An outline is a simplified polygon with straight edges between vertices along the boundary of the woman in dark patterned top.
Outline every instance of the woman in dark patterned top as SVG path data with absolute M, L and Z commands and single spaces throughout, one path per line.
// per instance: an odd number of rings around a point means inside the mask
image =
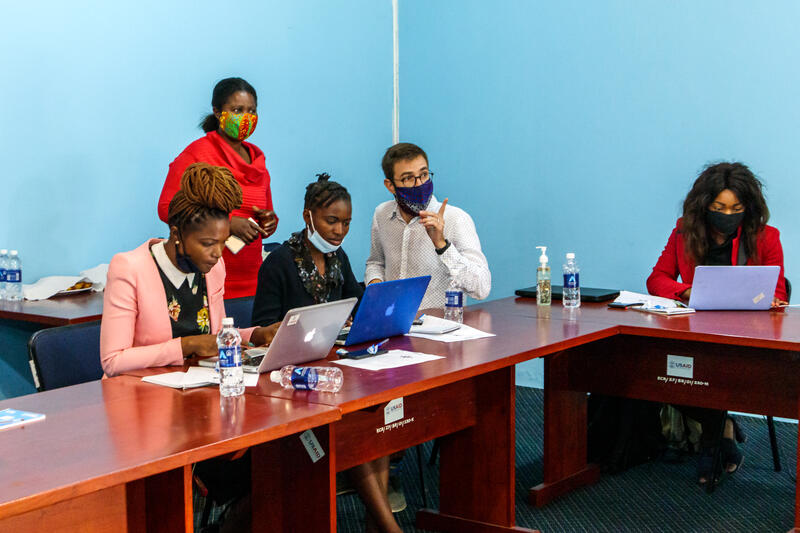
M 344 187 L 330 180 L 328 174 L 322 174 L 306 188 L 303 216 L 306 227 L 268 255 L 259 271 L 252 320 L 253 325 L 268 326 L 281 321 L 289 309 L 353 297 L 361 297 L 364 289 L 355 279 L 347 256 L 340 247 L 349 230 L 352 210 L 350 195 Z M 387 497 L 389 469 L 389 457 L 383 457 L 348 470 L 347 475 L 366 507 L 366 531 L 401 532 L 393 516 Z
M 252 325 L 270 325 L 281 321 L 288 311 L 295 308 L 353 297 L 360 298 L 364 289 L 355 279 L 348 257 L 340 246 L 349 229 L 351 217 L 351 206 L 350 195 L 344 187 L 330 180 L 329 174 L 320 174 L 318 180 L 307 187 L 303 215 L 306 227 L 293 235 L 284 243 L 268 255 L 260 268 L 252 318 Z

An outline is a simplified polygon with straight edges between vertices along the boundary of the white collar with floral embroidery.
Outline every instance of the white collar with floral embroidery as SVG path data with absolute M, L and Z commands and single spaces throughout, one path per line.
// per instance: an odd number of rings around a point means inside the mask
M 166 253 L 164 245 L 165 241 L 160 241 L 151 247 L 152 253 L 159 267 L 176 289 L 180 288 L 184 281 L 188 281 L 191 288 L 195 274 L 191 273 L 188 274 L 181 271 L 172 263 Z

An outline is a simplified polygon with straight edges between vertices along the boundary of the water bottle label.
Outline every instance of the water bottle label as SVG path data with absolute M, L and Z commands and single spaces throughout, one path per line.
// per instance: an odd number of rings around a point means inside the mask
M 460 291 L 446 291 L 446 298 L 445 307 L 463 307 L 463 293 Z
M 309 367 L 298 367 L 293 370 L 291 376 L 291 383 L 295 389 L 304 390 L 312 390 L 317 387 L 318 379 L 318 375 L 316 369 Z
M 10 270 L 6 270 L 5 279 L 6 282 L 21 282 L 22 278 L 21 274 L 21 270 L 12 270 L 8 269 Z
M 564 288 L 568 288 L 573 289 L 579 288 L 579 273 L 566 273 L 563 275 L 564 279 Z
M 241 346 L 237 345 L 238 346 L 228 346 L 219 348 L 219 368 L 225 368 L 236 367 L 241 366 Z

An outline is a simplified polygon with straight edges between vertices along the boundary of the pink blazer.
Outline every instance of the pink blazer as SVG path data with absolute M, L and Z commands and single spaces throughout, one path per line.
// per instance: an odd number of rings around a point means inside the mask
M 165 291 L 155 261 L 150 252 L 150 247 L 161 239 L 151 239 L 132 251 L 116 254 L 110 263 L 105 291 L 100 340 L 101 363 L 106 376 L 114 376 L 126 371 L 157 366 L 180 365 L 184 363 L 180 338 L 173 338 Z M 223 300 L 225 273 L 225 263 L 221 259 L 206 276 L 211 333 L 216 334 L 219 330 L 225 313 Z M 254 328 L 240 329 L 244 341 L 248 341 Z

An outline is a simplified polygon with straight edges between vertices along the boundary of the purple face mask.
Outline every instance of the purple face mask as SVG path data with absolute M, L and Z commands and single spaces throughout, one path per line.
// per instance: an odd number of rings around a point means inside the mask
M 431 178 L 429 180 L 419 185 L 411 187 L 401 187 L 395 186 L 395 195 L 397 203 L 405 210 L 414 215 L 418 215 L 420 211 L 425 210 L 429 203 L 433 193 L 433 184 Z

